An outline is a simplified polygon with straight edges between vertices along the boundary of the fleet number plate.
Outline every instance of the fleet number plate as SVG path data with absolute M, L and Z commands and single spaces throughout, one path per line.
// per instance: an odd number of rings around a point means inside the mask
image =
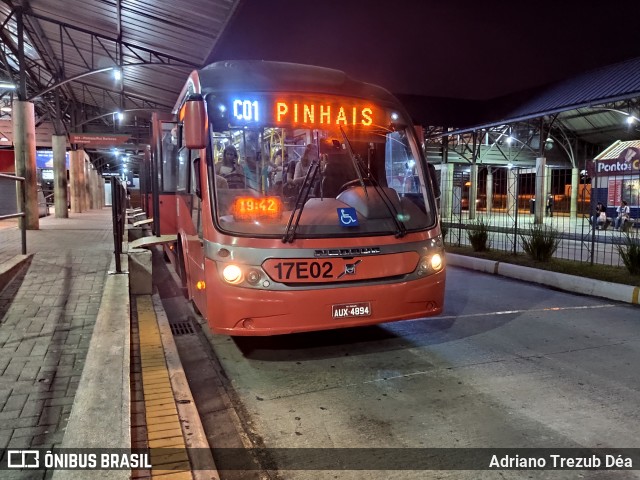
M 336 319 L 341 318 L 357 317 L 366 316 L 370 316 L 372 312 L 371 307 L 369 302 L 361 302 L 363 303 L 342 304 L 336 305 L 332 305 L 332 318 Z

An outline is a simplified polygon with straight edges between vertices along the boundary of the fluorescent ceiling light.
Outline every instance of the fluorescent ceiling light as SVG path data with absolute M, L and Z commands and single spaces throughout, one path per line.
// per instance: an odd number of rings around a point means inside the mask
M 0 81 L 0 88 L 9 89 L 16 89 L 17 87 L 13 82 L 5 81 Z

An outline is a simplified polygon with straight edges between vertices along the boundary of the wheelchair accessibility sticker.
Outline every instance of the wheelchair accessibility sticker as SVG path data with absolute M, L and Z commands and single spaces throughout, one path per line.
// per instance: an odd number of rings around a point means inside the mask
M 350 227 L 354 226 L 358 226 L 358 222 L 356 210 L 355 208 L 339 208 L 337 210 L 339 221 L 341 226 Z

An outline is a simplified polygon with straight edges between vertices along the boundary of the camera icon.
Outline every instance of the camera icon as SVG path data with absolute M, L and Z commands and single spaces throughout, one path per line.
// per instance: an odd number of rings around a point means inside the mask
M 39 468 L 39 451 L 35 450 L 7 450 L 7 468 L 18 468 L 22 469 Z

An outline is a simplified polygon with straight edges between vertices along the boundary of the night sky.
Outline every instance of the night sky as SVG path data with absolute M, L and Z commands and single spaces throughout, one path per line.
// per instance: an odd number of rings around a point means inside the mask
M 640 1 L 551 1 L 521 2 L 489 0 L 485 1 L 413 0 L 244 0 L 208 60 L 243 59 L 274 60 L 313 64 L 340 69 L 357 79 L 384 86 L 394 93 L 484 100 L 554 81 L 597 67 L 640 56 Z

